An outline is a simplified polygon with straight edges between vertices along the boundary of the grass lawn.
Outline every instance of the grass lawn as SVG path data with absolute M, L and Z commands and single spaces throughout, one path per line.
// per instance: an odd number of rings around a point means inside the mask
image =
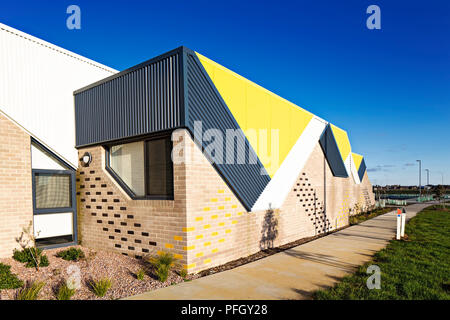
M 430 207 L 420 212 L 417 216 L 410 220 L 406 226 L 407 241 L 393 241 L 384 249 L 376 253 L 372 261 L 360 267 L 356 273 L 347 277 L 330 289 L 317 291 L 314 295 L 314 299 L 424 299 L 450 299 L 450 211 L 444 211 L 440 208 Z M 365 272 L 370 264 L 380 266 L 381 274 L 381 289 L 375 289 L 369 290 L 365 284 L 370 275 Z
M 387 207 L 383 208 L 378 208 L 372 211 L 362 213 L 352 216 L 349 217 L 349 221 L 350 225 L 354 225 L 375 217 L 382 214 L 395 210 L 397 208 L 390 207 Z

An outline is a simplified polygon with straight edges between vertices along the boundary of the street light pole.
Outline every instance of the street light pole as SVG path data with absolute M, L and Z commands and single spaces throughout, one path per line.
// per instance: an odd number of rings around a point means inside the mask
M 419 162 L 419 197 L 421 197 L 421 160 L 417 160 L 415 161 Z
M 429 169 L 425 169 L 425 170 L 427 173 L 427 187 L 429 184 L 429 174 L 430 170 Z

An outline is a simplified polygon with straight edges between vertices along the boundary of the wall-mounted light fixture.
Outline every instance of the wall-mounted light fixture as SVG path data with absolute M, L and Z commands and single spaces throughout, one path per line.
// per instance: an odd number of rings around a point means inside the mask
M 80 162 L 83 167 L 88 167 L 92 160 L 92 156 L 90 152 L 85 152 L 81 158 L 80 157 Z

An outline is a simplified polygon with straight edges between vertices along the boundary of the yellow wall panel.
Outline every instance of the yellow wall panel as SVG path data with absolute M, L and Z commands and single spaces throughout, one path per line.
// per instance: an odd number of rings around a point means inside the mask
M 233 115 L 241 129 L 246 133 L 250 130 L 257 130 L 257 142 L 248 135 L 248 139 L 271 178 L 280 166 L 293 146 L 312 118 L 312 114 L 288 101 L 265 89 L 229 70 L 207 58 L 197 53 L 198 58 Z M 272 140 L 278 134 L 278 149 Z M 272 154 L 272 150 L 277 150 L 276 154 Z M 278 130 L 273 137 L 273 130 Z
M 331 123 L 331 127 L 342 158 L 344 162 L 347 158 L 351 150 L 351 148 L 347 133 L 347 132 L 342 129 L 339 128 L 332 124 Z
M 352 155 L 353 161 L 355 165 L 357 171 L 358 171 L 362 161 L 363 157 L 363 156 L 352 152 Z

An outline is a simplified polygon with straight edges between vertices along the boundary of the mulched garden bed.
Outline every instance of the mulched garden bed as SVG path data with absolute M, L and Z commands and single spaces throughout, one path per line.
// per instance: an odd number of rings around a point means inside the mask
M 44 253 L 48 258 L 50 263 L 48 267 L 41 267 L 38 273 L 35 268 L 26 268 L 24 264 L 17 261 L 11 258 L 0 259 L 0 263 L 6 264 L 11 266 L 11 272 L 15 274 L 25 283 L 28 281 L 42 281 L 46 283 L 39 295 L 39 299 L 51 300 L 56 299 L 56 291 L 60 284 L 68 278 L 71 272 L 69 266 L 74 265 L 80 268 L 81 278 L 81 287 L 72 298 L 72 300 L 90 300 L 99 299 L 106 300 L 123 298 L 186 281 L 175 272 L 171 271 L 166 282 L 162 283 L 158 281 L 149 264 L 143 260 L 107 251 L 90 249 L 79 246 L 73 247 L 82 249 L 86 257 L 78 261 L 67 261 L 56 256 L 57 252 L 68 248 L 45 250 Z M 89 286 L 90 279 L 98 280 L 104 278 L 109 278 L 112 282 L 112 286 L 105 296 L 101 298 L 96 296 L 91 290 Z M 5 289 L 0 291 L 0 300 L 15 299 L 18 289 Z M 138 280 L 134 274 L 142 268 L 147 272 L 143 280 Z M 190 280 L 199 277 L 197 274 L 186 278 L 186 280 Z

